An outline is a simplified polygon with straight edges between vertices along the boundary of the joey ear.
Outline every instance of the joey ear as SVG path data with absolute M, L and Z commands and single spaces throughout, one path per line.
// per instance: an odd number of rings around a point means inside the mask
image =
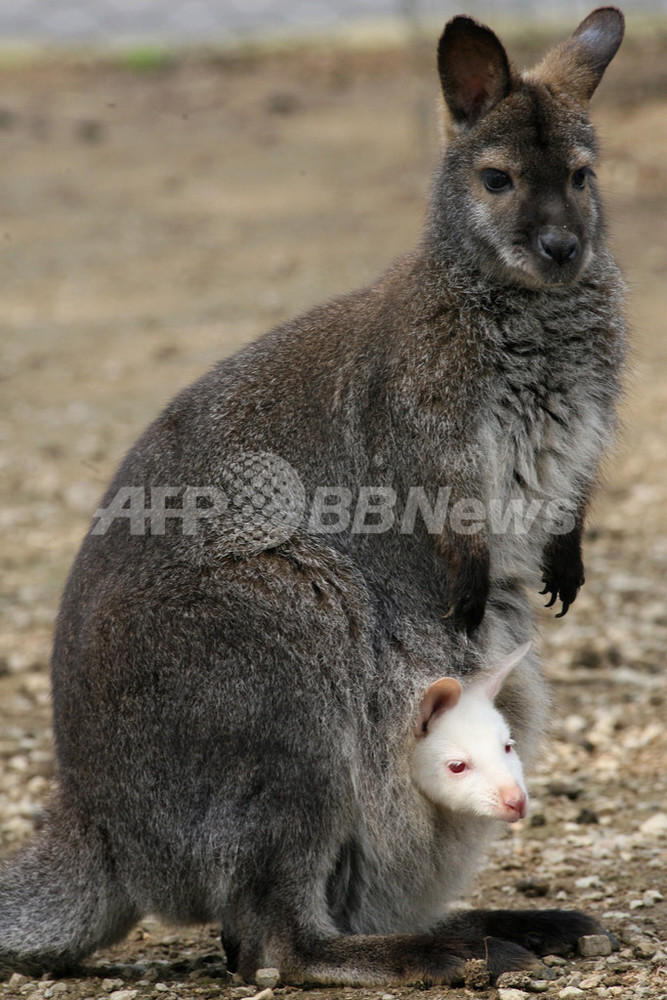
M 531 646 L 530 641 L 517 648 L 511 653 L 504 657 L 495 670 L 485 675 L 479 682 L 484 692 L 491 701 L 494 701 L 502 686 L 507 677 L 518 663 L 523 659 L 528 652 Z
M 446 25 L 438 44 L 438 66 L 444 98 L 455 121 L 463 125 L 472 126 L 509 93 L 511 80 L 509 62 L 503 46 L 492 31 L 469 17 L 461 15 L 453 18 Z
M 442 713 L 454 707 L 458 702 L 463 688 L 457 679 L 449 677 L 439 679 L 430 686 L 423 697 L 419 707 L 417 721 L 415 727 L 415 735 L 420 738 L 427 734 L 429 724 Z
M 624 33 L 624 17 L 621 11 L 614 7 L 601 7 L 589 14 L 568 39 L 550 51 L 530 75 L 570 95 L 582 104 L 588 102 L 600 82 L 606 68 L 620 46 Z

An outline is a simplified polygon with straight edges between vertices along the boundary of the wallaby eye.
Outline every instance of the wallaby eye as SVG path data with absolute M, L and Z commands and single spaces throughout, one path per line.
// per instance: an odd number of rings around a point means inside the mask
M 515 744 L 514 740 L 510 739 L 505 745 L 505 753 L 509 754 L 510 753 L 511 753 L 513 748 Z
M 587 177 L 593 172 L 587 166 L 574 172 L 572 176 L 572 186 L 576 189 L 585 189 Z
M 459 761 L 451 761 L 448 765 L 449 770 L 453 773 L 457 774 L 461 773 L 467 769 L 465 762 Z
M 508 174 L 500 170 L 492 168 L 488 168 L 481 172 L 481 178 L 487 190 L 493 193 L 498 193 L 510 190 L 513 186 L 511 178 Z

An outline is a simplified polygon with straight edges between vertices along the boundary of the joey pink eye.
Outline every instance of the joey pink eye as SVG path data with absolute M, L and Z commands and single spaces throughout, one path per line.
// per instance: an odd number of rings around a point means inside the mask
M 464 762 L 458 761 L 453 761 L 448 764 L 449 770 L 453 773 L 461 773 L 466 770 L 467 766 Z
M 505 747 L 505 751 L 507 754 L 511 753 L 514 745 L 514 742 L 515 741 L 511 740 L 506 743 Z

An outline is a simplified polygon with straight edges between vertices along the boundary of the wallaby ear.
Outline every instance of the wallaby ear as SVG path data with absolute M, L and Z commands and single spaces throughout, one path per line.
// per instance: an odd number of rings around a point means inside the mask
M 624 17 L 621 11 L 614 7 L 601 7 L 589 14 L 568 39 L 550 51 L 530 75 L 570 95 L 582 104 L 589 101 L 598 85 L 607 66 L 620 46 L 624 33 Z
M 493 702 L 507 677 L 518 663 L 523 659 L 528 652 L 531 646 L 530 641 L 521 646 L 505 657 L 503 659 L 495 670 L 483 676 L 478 683 L 488 698 Z
M 501 43 L 491 30 L 467 16 L 457 16 L 448 22 L 439 41 L 438 50 L 438 66 L 444 98 L 456 123 L 472 126 L 509 93 L 511 75 L 507 55 Z
M 457 679 L 449 677 L 439 679 L 430 686 L 423 697 L 419 707 L 418 718 L 415 727 L 415 735 L 420 738 L 427 734 L 429 724 L 442 713 L 454 707 L 458 702 L 462 692 L 462 687 Z

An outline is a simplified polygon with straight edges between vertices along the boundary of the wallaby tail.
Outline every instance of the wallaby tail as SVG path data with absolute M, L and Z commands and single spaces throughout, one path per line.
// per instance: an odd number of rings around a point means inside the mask
M 39 973 L 49 970 L 64 972 L 98 947 L 110 944 L 124 936 L 140 916 L 115 876 L 114 862 L 103 832 L 56 807 L 36 840 L 0 864 L 0 978 L 12 971 Z

